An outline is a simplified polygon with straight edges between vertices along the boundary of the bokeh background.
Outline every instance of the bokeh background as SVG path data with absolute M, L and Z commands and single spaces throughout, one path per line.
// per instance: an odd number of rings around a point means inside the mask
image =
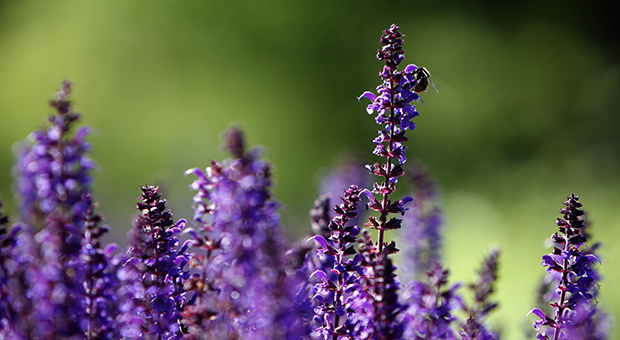
M 426 162 L 442 185 L 444 207 L 448 222 L 445 238 L 445 259 L 455 281 L 471 281 L 482 255 L 495 243 L 503 249 L 497 298 L 502 306 L 491 321 L 504 330 L 505 339 L 522 339 L 535 317 L 523 318 L 534 305 L 534 290 L 544 270 L 539 261 L 548 250 L 545 240 L 555 231 L 554 222 L 563 201 L 572 191 L 579 194 L 593 224 L 593 241 L 601 241 L 603 258 L 600 304 L 620 319 L 619 207 L 620 203 L 620 114 L 620 77 L 618 25 L 611 2 L 472 1 L 269 1 L 24 0 L 0 2 L 0 195 L 16 215 L 11 188 L 14 144 L 41 126 L 48 113 L 47 101 L 66 77 L 75 81 L 73 97 L 77 109 L 84 113 L 82 122 L 95 128 L 93 157 L 100 165 L 94 186 L 103 211 L 116 234 L 110 238 L 122 244 L 143 184 L 159 184 L 177 217 L 191 218 L 190 178 L 182 176 L 187 168 L 208 166 L 210 159 L 224 159 L 219 147 L 219 134 L 234 122 L 245 129 L 250 144 L 262 145 L 275 167 L 276 195 L 283 204 L 282 219 L 292 239 L 309 232 L 308 212 L 316 195 L 319 169 L 334 165 L 342 156 L 357 150 L 370 156 L 377 128 L 355 96 L 378 86 L 381 64 L 374 59 L 381 30 L 396 22 L 405 34 L 406 61 L 428 67 L 439 92 L 427 91 L 409 145 L 409 156 Z

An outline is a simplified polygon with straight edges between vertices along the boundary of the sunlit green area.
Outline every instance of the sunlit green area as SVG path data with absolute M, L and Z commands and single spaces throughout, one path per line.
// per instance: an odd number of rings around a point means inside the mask
M 355 149 L 367 154 L 370 162 L 377 126 L 355 97 L 378 86 L 381 64 L 374 59 L 381 31 L 395 21 L 406 35 L 407 62 L 428 67 L 439 92 L 424 92 L 415 129 L 408 143 L 410 157 L 425 161 L 442 184 L 444 207 L 448 223 L 445 238 L 445 259 L 455 281 L 472 281 L 475 269 L 491 244 L 503 248 L 497 298 L 501 305 L 493 320 L 508 339 L 522 339 L 535 318 L 523 318 L 534 306 L 534 289 L 544 273 L 540 257 L 549 251 L 545 241 L 554 231 L 561 203 L 573 190 L 585 205 L 595 241 L 604 243 L 600 305 L 620 319 L 620 247 L 620 221 L 616 215 L 620 204 L 620 112 L 620 66 L 614 40 L 592 27 L 606 28 L 605 7 L 595 11 L 565 4 L 559 9 L 526 2 L 514 8 L 498 8 L 496 1 L 471 5 L 403 2 L 388 9 L 385 2 L 357 1 L 120 1 L 0 1 L 0 195 L 17 215 L 11 187 L 12 146 L 41 125 L 49 112 L 47 101 L 66 77 L 74 81 L 74 105 L 84 114 L 82 122 L 95 128 L 93 157 L 100 165 L 95 184 L 96 195 L 109 224 L 117 232 L 113 240 L 123 244 L 142 184 L 160 185 L 176 216 L 190 219 L 192 196 L 184 170 L 227 157 L 219 150 L 219 134 L 234 122 L 245 130 L 250 144 L 264 146 L 265 154 L 275 165 L 276 195 L 283 204 L 283 223 L 293 239 L 310 232 L 307 214 L 317 193 L 317 170 L 337 163 L 338 158 Z

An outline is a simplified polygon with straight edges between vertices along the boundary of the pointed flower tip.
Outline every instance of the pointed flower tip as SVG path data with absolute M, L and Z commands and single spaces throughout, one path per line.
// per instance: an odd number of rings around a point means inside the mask
M 410 202 L 414 201 L 414 207 L 417 206 L 414 199 L 410 196 L 407 196 L 400 200 L 400 205 L 403 206 Z
M 323 236 L 319 235 L 314 235 L 314 236 L 309 239 L 311 240 L 315 240 L 322 248 L 327 249 L 328 247 L 328 246 L 327 242 Z
M 534 314 L 540 318 L 544 320 L 546 317 L 544 313 L 541 309 L 537 308 L 534 308 L 525 315 L 525 318 L 527 318 L 530 314 Z
M 105 247 L 104 252 L 105 256 L 109 258 L 116 254 L 120 252 L 120 247 L 115 243 L 110 243 Z
M 202 169 L 195 167 L 197 168 L 192 168 L 187 170 L 184 172 L 184 176 L 190 175 L 190 174 L 195 176 L 198 177 L 199 180 L 206 180 L 207 178 L 210 174 L 210 168 L 207 168 L 206 171 L 200 170 Z
M 367 91 L 366 90 L 363 94 L 358 97 L 357 98 L 359 102 L 361 102 L 361 98 L 366 98 L 373 102 L 375 101 L 376 97 L 376 96 L 373 92 Z
M 366 195 L 370 202 L 371 200 L 371 202 L 375 201 L 375 198 L 369 189 L 365 188 L 360 192 L 360 197 L 362 193 L 363 194 Z
M 187 224 L 187 220 L 182 218 L 177 221 L 175 226 L 179 228 L 179 229 L 183 229 L 186 225 Z
M 327 274 L 322 270 L 319 270 L 321 269 L 315 271 L 309 276 L 310 280 L 311 280 L 316 277 L 317 277 L 323 281 L 324 282 L 328 282 Z

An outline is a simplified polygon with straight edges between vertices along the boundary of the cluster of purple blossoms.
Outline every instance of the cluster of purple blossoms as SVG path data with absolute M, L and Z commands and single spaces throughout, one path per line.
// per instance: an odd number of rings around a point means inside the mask
M 197 328 L 211 329 L 211 334 L 207 333 L 204 338 L 233 339 L 299 339 L 304 329 L 295 298 L 295 287 L 302 283 L 297 281 L 298 276 L 287 273 L 285 255 L 290 246 L 283 236 L 277 211 L 279 205 L 271 197 L 270 165 L 259 158 L 259 149 L 246 152 L 243 137 L 239 129 L 233 128 L 226 135 L 226 148 L 235 159 L 222 163 L 213 162 L 207 170 L 191 169 L 187 171 L 197 177 L 190 187 L 198 192 L 194 198 L 195 221 L 199 223 L 200 233 L 192 233 L 197 244 L 206 245 L 201 265 L 203 273 L 201 279 L 208 284 L 209 289 L 198 292 L 202 303 L 210 307 L 204 311 L 209 317 L 193 315 L 195 320 L 205 320 Z
M 118 255 L 118 245 L 111 243 L 104 247 L 101 242 L 102 237 L 111 231 L 108 225 L 101 225 L 105 217 L 100 213 L 94 213 L 97 204 L 93 202 L 91 194 L 87 194 L 84 199 L 88 207 L 85 213 L 85 219 L 80 257 L 80 262 L 83 269 L 83 281 L 84 297 L 82 301 L 85 314 L 83 320 L 83 328 L 85 332 L 86 339 L 114 339 L 119 337 L 115 324 L 115 317 L 118 313 L 119 300 L 116 294 L 119 282 L 116 273 L 121 264 L 122 257 Z
M 54 108 L 56 112 L 48 117 L 50 125 L 47 129 L 33 132 L 26 142 L 22 144 L 15 169 L 17 173 L 17 195 L 19 196 L 22 221 L 35 228 L 41 228 L 53 211 L 57 211 L 67 215 L 71 222 L 79 228 L 83 222 L 82 215 L 87 210 L 87 205 L 83 200 L 83 196 L 91 191 L 92 176 L 91 172 L 95 165 L 88 155 L 91 147 L 86 138 L 89 133 L 89 128 L 85 126 L 80 127 L 70 138 L 69 134 L 80 114 L 72 110 L 71 103 L 67 98 L 71 91 L 71 83 L 65 80 L 61 89 L 50 102 L 50 106 Z
M 121 282 L 119 293 L 123 298 L 119 307 L 120 312 L 119 319 L 124 326 L 121 329 L 121 335 L 126 339 L 137 339 L 141 338 L 163 340 L 181 339 L 183 333 L 181 321 L 181 311 L 186 303 L 184 285 L 184 281 L 189 278 L 189 273 L 185 268 L 189 258 L 188 250 L 189 241 L 181 245 L 177 235 L 182 232 L 186 224 L 184 219 L 173 223 L 171 211 L 167 207 L 167 201 L 162 198 L 157 187 L 148 186 L 141 189 L 143 193 L 136 207 L 140 212 L 130 233 L 130 244 L 127 254 L 127 260 L 119 271 Z
M 372 153 L 383 160 L 365 167 L 355 159 L 327 174 L 320 188 L 321 194 L 310 214 L 312 235 L 297 243 L 286 240 L 278 213 L 279 205 L 272 195 L 271 167 L 257 148 L 247 150 L 241 129 L 231 128 L 225 135 L 224 147 L 232 157 L 221 162 L 212 161 L 207 169 L 192 168 L 185 173 L 197 177 L 190 186 L 195 192 L 193 227 L 182 218 L 175 222 L 157 186 L 142 186 L 136 209 L 140 212 L 129 231 L 130 244 L 125 251 L 115 244 L 104 245 L 102 239 L 110 230 L 93 197 L 91 173 L 96 164 L 89 158 L 88 127 L 74 128 L 80 117 L 68 99 L 72 84 L 65 82 L 50 104 L 54 110 L 45 129 L 34 131 L 20 149 L 15 167 L 17 199 L 21 214 L 11 226 L 0 201 L 0 340 L 60 339 L 79 340 L 109 339 L 196 340 L 366 340 L 437 339 L 496 340 L 501 335 L 487 323 L 488 315 L 499 305 L 491 299 L 498 275 L 499 250 L 493 248 L 484 260 L 475 281 L 465 286 L 472 296 L 469 300 L 462 295 L 461 284 L 449 282 L 449 272 L 441 262 L 442 213 L 439 208 L 437 184 L 420 163 L 406 164 L 406 131 L 415 129 L 412 120 L 418 113 L 414 105 L 430 82 L 428 69 L 411 64 L 399 71 L 404 55 L 401 28 L 394 24 L 383 32 L 377 58 L 384 63 L 376 93 L 366 92 L 360 96 L 370 100 L 367 111 L 381 128 Z M 531 311 L 542 319 L 535 324 L 539 339 L 606 339 L 610 327 L 597 305 L 596 246 L 586 247 L 585 221 L 578 198 L 571 194 L 557 222 L 559 229 L 552 237 L 555 249 L 542 259 L 549 275 L 544 280 L 552 290 L 543 292 L 550 305 Z M 385 242 L 385 231 L 400 229 L 400 242 Z M 397 185 L 411 184 L 409 196 L 394 198 Z M 406 174 L 408 179 L 399 184 L 397 179 Z M 379 176 L 371 185 L 370 175 Z
M 542 264 L 546 269 L 552 283 L 556 285 L 551 295 L 553 299 L 549 304 L 556 315 L 550 315 L 538 307 L 530 311 L 541 319 L 535 322 L 534 328 L 539 331 L 536 338 L 543 340 L 574 339 L 605 339 L 607 335 L 607 328 L 604 316 L 598 311 L 596 297 L 598 290 L 597 282 L 599 275 L 594 266 L 599 260 L 591 251 L 585 248 L 585 244 L 588 239 L 584 232 L 586 226 L 584 218 L 585 212 L 580 209 L 583 205 L 578 201 L 579 197 L 572 193 L 564 203 L 565 207 L 560 210 L 563 217 L 556 220 L 558 231 L 552 235 L 551 239 L 555 245 L 551 253 L 543 256 Z
M 312 237 L 319 245 L 318 251 L 321 257 L 332 259 L 327 264 L 331 264 L 330 268 L 323 267 L 315 270 L 310 276 L 311 280 L 316 277 L 315 294 L 312 298 L 316 301 L 315 315 L 312 321 L 316 327 L 313 334 L 314 338 L 327 340 L 336 339 L 340 336 L 352 337 L 351 330 L 350 317 L 345 318 L 346 310 L 351 307 L 346 305 L 353 300 L 349 298 L 351 288 L 358 280 L 357 274 L 359 257 L 354 257 L 357 253 L 355 246 L 360 229 L 354 225 L 349 225 L 349 220 L 356 217 L 356 212 L 360 197 L 360 189 L 353 184 L 344 194 L 343 203 L 333 208 L 336 215 L 328 224 L 330 235 L 327 239 L 321 235 L 316 235 Z

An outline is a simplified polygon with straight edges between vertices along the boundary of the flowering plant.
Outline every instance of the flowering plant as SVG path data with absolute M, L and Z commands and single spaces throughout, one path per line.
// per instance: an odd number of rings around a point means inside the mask
M 499 339 L 501 334 L 487 322 L 487 317 L 498 305 L 491 298 L 497 277 L 500 250 L 493 248 L 483 262 L 477 280 L 469 285 L 451 284 L 441 257 L 442 216 L 436 183 L 420 162 L 407 162 L 407 134 L 415 129 L 416 106 L 430 82 L 430 71 L 413 64 L 398 69 L 405 58 L 400 27 L 392 25 L 384 31 L 376 58 L 384 63 L 376 92 L 364 92 L 358 99 L 368 99 L 367 111 L 380 127 L 373 154 L 382 160 L 364 167 L 379 180 L 373 183 L 355 158 L 327 175 L 322 185 L 322 194 L 311 211 L 312 234 L 296 244 L 285 239 L 278 212 L 279 205 L 272 195 L 271 166 L 257 149 L 247 148 L 241 130 L 232 127 L 225 135 L 225 147 L 232 158 L 211 164 L 207 169 L 192 168 L 185 173 L 195 178 L 190 188 L 195 191 L 193 225 L 183 219 L 175 220 L 158 186 L 143 186 L 137 205 L 138 214 L 130 231 L 130 245 L 123 251 L 115 244 L 102 245 L 102 238 L 110 229 L 97 209 L 91 185 L 94 162 L 89 158 L 88 127 L 74 128 L 81 115 L 73 110 L 70 100 L 71 83 L 65 81 L 49 105 L 56 111 L 49 117 L 47 128 L 33 132 L 20 149 L 15 167 L 17 194 L 21 214 L 11 226 L 0 201 L 0 339 L 315 339 L 320 340 L 473 339 Z M 578 198 L 573 193 L 566 202 L 552 239 L 556 246 L 542 261 L 548 272 L 544 305 L 530 311 L 541 319 L 534 324 L 540 339 L 605 339 L 608 331 L 605 315 L 597 307 L 596 246 L 587 247 L 586 225 Z M 404 244 L 385 241 L 397 229 Z M 465 299 L 463 289 L 470 289 L 473 299 Z M 397 267 L 395 254 L 402 251 L 402 261 Z M 397 188 L 406 190 L 407 195 L 397 195 Z

